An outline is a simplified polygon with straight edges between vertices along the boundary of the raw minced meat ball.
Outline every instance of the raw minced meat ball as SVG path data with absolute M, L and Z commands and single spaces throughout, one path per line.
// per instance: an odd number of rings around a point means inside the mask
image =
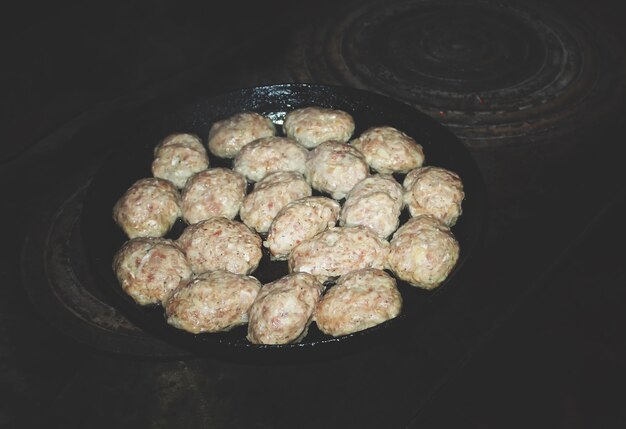
M 307 273 L 293 273 L 263 286 L 251 307 L 249 313 L 248 333 L 247 337 L 250 342 L 257 344 L 284 344 L 300 341 L 306 334 L 313 315 L 314 310 L 324 287 L 314 276 Z
M 318 196 L 312 196 L 290 202 L 280 210 L 270 225 L 266 241 L 262 244 L 269 249 L 273 259 L 281 260 L 286 259 L 293 248 L 302 242 L 312 237 L 330 227 L 335 226 L 340 210 L 340 206 L 338 202 L 330 198 Z
M 290 272 L 307 272 L 313 274 L 322 282 L 360 268 L 374 268 L 383 269 L 389 248 L 389 243 L 379 237 L 370 229 L 366 227 L 332 227 L 301 243 L 293 249 L 288 258 L 288 264 Z
M 260 236 L 240 222 L 222 217 L 215 217 L 188 226 L 183 232 L 177 241 L 178 244 L 185 253 L 194 273 L 200 273 L 211 270 L 225 270 L 239 274 L 250 274 L 258 267 L 262 254 Z
M 279 171 L 293 171 L 304 174 L 308 150 L 294 140 L 286 137 L 273 136 L 258 139 L 244 146 L 236 156 L 233 163 L 233 170 L 240 173 L 251 181 L 256 182 L 269 174 Z
M 313 148 L 325 141 L 332 140 L 343 142 L 347 142 L 353 134 L 355 127 L 354 121 L 351 115 L 344 111 L 314 106 L 298 109 L 288 112 L 284 121 L 283 127 L 287 136 L 294 139 L 307 148 Z
M 180 282 L 189 279 L 192 274 L 191 268 L 182 251 L 173 241 L 164 238 L 144 237 L 138 237 L 125 242 L 115 255 L 113 262 L 113 268 L 122 289 L 140 305 L 155 304 L 163 303 Z
M 439 286 L 448 276 L 456 264 L 459 256 L 459 245 L 452 233 L 447 226 L 431 215 L 422 215 L 412 218 L 398 229 L 391 239 L 387 263 L 389 269 L 400 279 L 405 281 L 414 286 L 426 289 L 433 289 Z
M 464 198 L 463 185 L 460 178 L 455 172 L 439 167 L 428 166 L 410 171 L 406 176 L 403 183 L 405 189 L 404 200 L 412 216 L 423 214 L 431 214 L 449 226 L 453 226 L 462 212 L 462 202 Z
M 183 146 L 197 151 L 206 153 L 206 150 L 200 138 L 196 134 L 182 133 L 173 133 L 166 136 L 154 149 L 154 155 L 156 156 L 159 150 L 165 147 L 173 145 L 176 146 Z
M 311 196 L 312 192 L 311 188 L 304 178 L 300 173 L 292 172 L 276 172 L 265 177 L 260 181 L 256 183 L 253 189 L 244 199 L 240 212 L 240 217 L 243 222 L 251 228 L 261 233 L 267 232 L 272 222 L 279 211 L 290 202 L 304 197 Z
M 318 146 L 310 152 L 309 157 L 306 163 L 306 170 L 305 175 L 307 180 L 313 188 L 321 192 L 330 194 L 334 199 L 339 200 L 345 197 L 348 192 L 360 181 L 369 175 L 369 168 L 363 155 L 356 149 L 350 145 L 336 141 L 326 141 Z
M 232 220 L 238 213 L 246 193 L 247 182 L 243 176 L 229 169 L 223 168 L 211 168 L 198 173 L 191 177 L 183 190 L 181 200 L 182 215 L 186 222 L 191 224 L 214 217 L 225 217 Z
M 276 129 L 273 123 L 269 118 L 254 112 L 240 112 L 228 118 L 214 123 L 209 131 L 208 142 L 209 150 L 214 154 L 223 158 L 234 158 L 243 146 L 259 138 L 272 136 L 276 134 Z
M 382 238 L 386 238 L 396 230 L 399 224 L 399 219 L 403 205 L 403 188 L 391 175 L 372 175 L 356 184 L 347 196 L 340 215 L 340 226 L 365 226 L 371 228 Z
M 189 177 L 196 173 L 204 170 L 209 167 L 209 161 L 206 150 L 197 136 L 190 134 L 172 134 L 164 139 L 155 149 L 154 153 L 154 157 L 151 168 L 154 177 L 162 178 L 171 182 L 179 189 L 184 187 L 185 183 Z
M 350 143 L 361 152 L 365 157 L 369 166 L 374 170 L 382 174 L 401 173 L 405 173 L 422 165 L 424 161 L 424 154 L 422 146 L 416 143 L 414 139 L 410 137 L 403 132 L 388 126 L 370 128 Z
M 352 271 L 340 277 L 334 286 L 330 287 L 318 303 L 315 312 L 315 321 L 319 329 L 326 334 L 334 336 L 346 335 L 373 327 L 398 316 L 402 308 L 402 297 L 396 285 L 396 280 L 384 271 L 377 269 L 367 268 Z
M 246 324 L 248 320 L 248 312 L 260 289 L 261 285 L 259 281 L 253 277 L 220 270 L 215 270 L 200 274 L 181 284 L 171 295 L 165 304 L 167 323 L 177 328 L 196 334 L 208 332 L 214 332 L 227 331 L 237 326 Z
M 167 180 L 156 178 L 145 178 L 137 181 L 131 186 L 115 204 L 113 210 L 113 217 L 115 221 L 124 231 L 129 238 L 144 236 L 161 237 L 167 234 L 181 214 L 180 199 L 179 193 L 175 186 Z

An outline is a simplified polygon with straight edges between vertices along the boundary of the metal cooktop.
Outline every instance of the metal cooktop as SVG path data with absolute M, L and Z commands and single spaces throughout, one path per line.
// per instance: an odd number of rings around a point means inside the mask
M 555 260 L 618 187 L 613 167 L 611 140 L 623 131 L 624 95 L 624 40 L 581 5 L 561 6 L 532 1 L 449 0 L 366 1 L 326 3 L 296 7 L 281 1 L 240 10 L 236 3 L 226 7 L 228 20 L 208 6 L 180 7 L 169 1 L 113 7 L 101 5 L 92 10 L 69 2 L 37 21 L 42 28 L 8 35 L 9 55 L 16 61 L 5 79 L 12 84 L 2 108 L 10 120 L 9 138 L 1 144 L 3 183 L 20 183 L 7 189 L 8 237 L 11 247 L 6 256 L 5 289 L 0 309 L 5 327 L 1 330 L 14 409 L 1 412 L 1 422 L 28 428 L 50 420 L 69 427 L 100 427 L 130 424 L 185 427 L 341 427 L 409 427 L 434 394 L 492 334 L 520 302 L 531 298 Z M 442 308 L 435 309 L 429 327 L 416 327 L 410 340 L 323 362 L 272 367 L 198 358 L 135 327 L 101 294 L 87 265 L 80 239 L 80 218 L 85 192 L 100 162 L 116 143 L 85 147 L 86 136 L 110 129 L 127 111 L 176 94 L 213 94 L 232 88 L 282 82 L 314 82 L 352 86 L 391 96 L 416 107 L 450 128 L 471 149 L 489 188 L 491 205 L 487 239 L 471 283 Z M 26 412 L 25 404 L 35 402 L 44 412 L 39 417 Z M 575 200 L 585 194 L 584 205 Z

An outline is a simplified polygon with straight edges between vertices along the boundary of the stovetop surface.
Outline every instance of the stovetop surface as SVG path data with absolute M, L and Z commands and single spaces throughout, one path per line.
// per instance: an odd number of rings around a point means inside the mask
M 463 14 L 444 15 L 429 2 L 401 2 L 384 13 L 383 3 L 361 1 L 339 7 L 329 1 L 305 6 L 278 1 L 252 6 L 232 2 L 219 10 L 209 4 L 182 6 L 166 0 L 119 5 L 64 2 L 35 11 L 18 8 L 3 28 L 1 44 L 8 62 L 1 74 L 4 89 L 0 175 L 5 186 L 0 307 L 1 381 L 4 401 L 0 408 L 0 426 L 13 427 L 225 427 L 447 427 L 460 424 L 471 427 L 526 427 L 541 418 L 550 427 L 620 427 L 626 420 L 619 406 L 625 397 L 608 394 L 619 387 L 626 354 L 623 343 L 624 268 L 614 250 L 624 239 L 625 194 L 618 155 L 624 130 L 623 68 L 626 38 L 610 1 L 569 3 L 566 11 L 559 2 L 510 1 L 505 17 L 518 10 L 521 23 L 502 44 L 486 43 L 483 30 L 468 26 L 473 39 L 439 31 L 424 16 L 462 24 Z M 491 193 L 486 243 L 472 267 L 471 282 L 429 315 L 429 324 L 417 327 L 403 342 L 390 342 L 334 359 L 290 365 L 253 365 L 195 356 L 142 332 L 107 304 L 82 257 L 79 239 L 82 204 L 90 179 L 116 142 L 87 145 L 89 134 L 110 132 L 123 114 L 175 94 L 212 94 L 239 87 L 296 81 L 317 81 L 369 88 L 417 106 L 457 132 L 473 153 Z M 545 101 L 533 99 L 526 110 L 507 107 L 508 100 L 489 97 L 489 79 L 476 78 L 490 67 L 508 71 L 510 80 L 527 74 L 543 84 Z M 533 17 L 547 35 L 575 47 L 559 51 L 592 58 L 593 73 L 583 67 L 568 75 L 537 66 L 550 51 L 534 39 L 519 39 Z M 451 60 L 459 69 L 449 74 L 443 97 L 423 82 L 441 86 L 442 70 L 425 77 L 414 58 L 430 65 Z M 531 68 L 517 71 L 495 58 L 510 46 L 526 46 Z M 496 1 L 447 1 L 470 14 L 486 10 L 484 22 L 494 19 Z M 383 55 L 374 42 L 386 34 L 393 49 Z M 565 92 L 557 92 L 553 83 L 570 81 Z M 407 42 L 421 37 L 430 43 L 416 47 Z M 543 16 L 529 16 L 527 10 L 553 11 Z M 597 32 L 584 32 L 576 16 Z M 410 25 L 412 18 L 423 24 L 423 31 Z M 453 88 L 464 79 L 475 86 Z M 588 64 L 579 58 L 562 64 Z M 611 42 L 595 50 L 598 40 Z

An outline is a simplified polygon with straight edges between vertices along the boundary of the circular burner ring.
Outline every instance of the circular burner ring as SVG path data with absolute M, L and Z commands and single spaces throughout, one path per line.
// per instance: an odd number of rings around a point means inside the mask
M 295 81 L 312 81 L 355 86 L 401 99 L 443 122 L 468 144 L 475 147 L 533 140 L 544 134 L 572 130 L 590 122 L 612 108 L 624 92 L 623 59 L 610 49 L 616 42 L 609 40 L 599 40 L 601 33 L 575 15 L 575 11 L 558 11 L 539 3 L 515 1 L 417 0 L 382 2 L 371 0 L 351 3 L 333 10 L 329 17 L 321 19 L 298 34 L 288 55 L 288 67 Z
M 151 336 L 131 323 L 110 304 L 99 290 L 86 265 L 80 232 L 80 218 L 84 196 L 87 185 L 83 184 L 69 195 L 58 196 L 46 205 L 27 236 L 22 250 L 21 267 L 23 282 L 28 296 L 37 311 L 54 327 L 66 335 L 86 345 L 105 352 L 148 358 L 165 359 L 188 357 L 189 353 Z

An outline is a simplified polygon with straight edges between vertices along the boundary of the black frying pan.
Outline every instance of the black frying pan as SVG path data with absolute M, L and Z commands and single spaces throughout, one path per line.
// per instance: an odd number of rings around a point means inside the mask
M 118 146 L 97 172 L 88 190 L 81 221 L 81 230 L 89 262 L 102 289 L 121 312 L 133 322 L 147 331 L 197 354 L 239 361 L 266 362 L 281 362 L 320 359 L 370 347 L 382 340 L 401 340 L 402 332 L 417 323 L 428 323 L 421 316 L 427 306 L 461 286 L 466 263 L 481 239 L 485 214 L 485 190 L 480 174 L 467 149 L 450 131 L 428 116 L 401 102 L 376 94 L 351 88 L 308 84 L 284 84 L 242 89 L 216 96 L 188 98 L 162 101 L 148 108 L 127 112 L 127 120 L 111 125 L 119 139 Z M 313 323 L 302 343 L 276 346 L 254 345 L 247 342 L 245 325 L 226 333 L 194 335 L 167 325 L 162 307 L 143 307 L 136 304 L 120 287 L 111 268 L 113 256 L 127 238 L 112 220 L 112 206 L 129 186 L 140 178 L 149 176 L 154 147 L 165 135 L 176 132 L 196 133 L 205 141 L 212 123 L 242 111 L 254 111 L 266 115 L 280 125 L 287 111 L 311 105 L 316 105 L 344 110 L 354 117 L 356 125 L 355 136 L 371 126 L 389 125 L 398 128 L 414 138 L 423 146 L 427 165 L 437 165 L 457 172 L 463 180 L 466 198 L 463 204 L 463 214 L 453 229 L 461 250 L 459 261 L 447 280 L 436 291 L 426 292 L 402 282 L 397 282 L 404 301 L 402 314 L 397 318 L 372 328 L 346 336 L 335 338 L 322 334 Z M 266 253 L 254 274 L 262 282 L 268 282 L 287 273 L 286 263 L 271 262 Z M 220 166 L 231 167 L 231 161 L 210 156 L 211 167 Z M 180 220 L 168 237 L 175 238 L 185 226 Z M 408 217 L 405 212 L 401 221 Z

